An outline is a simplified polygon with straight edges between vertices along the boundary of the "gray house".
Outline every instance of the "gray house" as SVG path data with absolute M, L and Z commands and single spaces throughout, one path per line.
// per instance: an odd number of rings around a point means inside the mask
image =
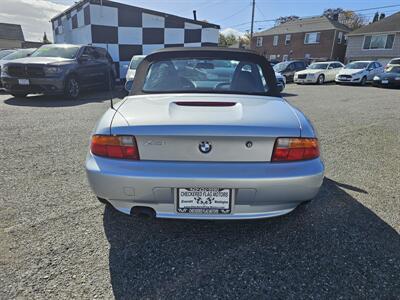
M 348 41 L 347 40 L 346 61 L 363 60 L 377 60 L 384 64 L 386 64 L 391 58 L 400 57 L 400 12 L 398 12 L 381 20 L 360 28 L 352 32 L 347 35 Z
M 24 37 L 21 25 L 18 24 L 14 24 L 0 23 L 0 49 L 18 48 L 22 48 L 21 47 L 24 41 Z

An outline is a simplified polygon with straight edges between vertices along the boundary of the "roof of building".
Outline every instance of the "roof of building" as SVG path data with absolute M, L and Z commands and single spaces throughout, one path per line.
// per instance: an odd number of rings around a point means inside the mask
M 276 35 L 279 34 L 287 34 L 303 32 L 307 32 L 329 30 L 341 30 L 347 32 L 351 30 L 346 26 L 337 21 L 331 19 L 325 16 L 319 16 L 317 17 L 303 18 L 292 21 L 287 22 L 263 31 L 255 33 L 254 36 Z
M 16 40 L 20 41 L 24 41 L 24 37 L 21 25 L 17 24 L 0 23 L 0 39 Z
M 348 34 L 351 35 L 361 35 L 371 33 L 392 32 L 400 32 L 400 12 L 396 12 L 398 13 L 393 14 L 378 21 L 365 26 L 355 30 Z
M 108 0 L 80 0 L 80 1 L 54 17 L 50 20 L 52 21 L 70 13 L 75 9 L 79 9 L 87 3 L 98 5 L 103 4 L 101 5 L 120 8 L 131 8 L 133 7 L 141 10 L 146 13 L 164 17 L 171 16 L 182 19 L 186 22 L 188 22 L 208 27 L 220 29 L 219 25 L 211 23 L 204 21 L 200 21 L 191 19 L 170 14 L 143 8 L 136 6 L 121 3 Z

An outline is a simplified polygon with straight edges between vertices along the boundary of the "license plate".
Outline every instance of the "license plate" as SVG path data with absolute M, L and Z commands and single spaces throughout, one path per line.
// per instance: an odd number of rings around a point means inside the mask
M 340 80 L 347 81 L 351 80 L 348 78 L 340 78 Z
M 231 200 L 232 190 L 224 188 L 177 188 L 177 212 L 180 213 L 205 214 L 227 214 L 231 213 Z
M 389 81 L 387 80 L 382 80 L 382 84 L 388 84 Z
M 18 79 L 18 84 L 21 85 L 29 85 L 29 80 L 27 79 Z

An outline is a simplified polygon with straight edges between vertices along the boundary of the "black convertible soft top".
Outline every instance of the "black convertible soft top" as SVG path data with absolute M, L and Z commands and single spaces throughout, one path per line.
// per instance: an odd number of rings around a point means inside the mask
M 217 59 L 245 61 L 257 64 L 262 68 L 263 75 L 267 82 L 269 88 L 265 95 L 270 96 L 281 96 L 276 82 L 275 73 L 271 65 L 265 57 L 257 54 L 256 52 L 248 50 L 217 47 L 174 47 L 172 48 L 165 48 L 154 52 L 145 57 L 136 70 L 133 87 L 129 95 L 136 95 L 147 94 L 142 90 L 149 66 L 156 61 L 173 59 L 186 58 Z

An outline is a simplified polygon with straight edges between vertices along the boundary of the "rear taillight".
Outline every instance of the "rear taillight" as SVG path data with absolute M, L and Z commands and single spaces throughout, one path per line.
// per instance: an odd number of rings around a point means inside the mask
M 97 135 L 93 135 L 91 142 L 91 147 L 90 147 L 92 154 L 99 156 L 113 158 L 135 160 L 140 160 L 137 144 L 134 136 L 117 136 Z
M 273 162 L 279 162 L 294 161 L 307 160 L 316 158 L 320 156 L 318 141 L 316 138 L 278 138 L 275 143 L 275 144 L 271 160 Z

